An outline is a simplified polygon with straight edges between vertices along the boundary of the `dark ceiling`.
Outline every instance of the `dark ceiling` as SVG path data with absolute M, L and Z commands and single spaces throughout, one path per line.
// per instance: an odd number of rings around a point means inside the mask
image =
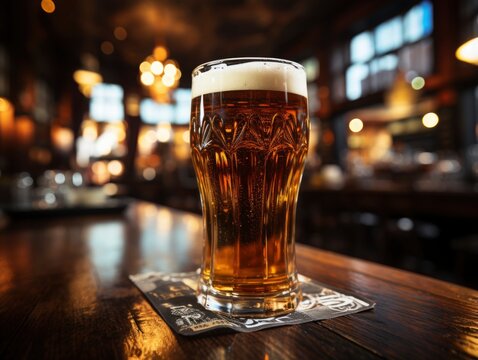
M 92 53 L 99 61 L 102 71 L 118 76 L 118 72 L 137 67 L 144 58 L 151 53 L 155 45 L 164 44 L 170 51 L 170 57 L 178 62 L 183 72 L 182 84 L 187 86 L 190 72 L 196 65 L 213 59 L 242 56 L 287 56 L 295 60 L 314 54 L 307 46 L 299 52 L 289 52 L 294 44 L 307 34 L 317 31 L 318 36 L 328 36 L 318 30 L 322 24 L 330 24 L 334 18 L 351 1 L 343 0 L 202 0 L 55 0 L 56 10 L 53 14 L 45 14 L 40 7 L 40 1 L 21 0 L 12 5 L 9 22 L 14 31 L 25 32 L 23 37 L 32 52 L 44 52 L 52 49 L 73 66 L 81 66 L 82 53 Z M 127 30 L 127 37 L 122 41 L 114 37 L 114 30 L 118 25 Z M 113 43 L 114 51 L 107 56 L 100 49 L 104 40 Z M 24 27 L 16 23 L 26 12 L 31 22 Z
M 123 26 L 128 32 L 128 38 L 116 47 L 123 60 L 136 65 L 152 50 L 155 43 L 164 43 L 170 50 L 171 54 L 187 72 L 200 63 L 218 58 L 253 55 L 258 56 L 278 56 L 295 40 L 316 23 L 335 12 L 343 1 L 295 0 L 209 0 L 205 1 L 191 0 L 166 0 L 114 1 L 96 1 L 99 18 L 106 20 L 96 23 L 96 37 L 113 38 L 112 34 L 114 26 Z

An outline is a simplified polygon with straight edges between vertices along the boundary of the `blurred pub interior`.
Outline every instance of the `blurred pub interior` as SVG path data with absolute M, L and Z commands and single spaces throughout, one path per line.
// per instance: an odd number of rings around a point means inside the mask
M 60 210 L 77 206 L 95 206 L 106 201 L 137 198 L 200 214 L 199 196 L 189 153 L 190 74 L 195 65 L 218 58 L 245 56 L 266 56 L 287 58 L 304 64 L 308 75 L 311 128 L 310 148 L 298 206 L 297 237 L 299 242 L 476 288 L 478 285 L 478 0 L 377 1 L 258 0 L 218 1 L 127 0 L 77 1 L 67 0 L 5 1 L 0 6 L 0 206 L 0 228 L 34 214 L 29 209 Z

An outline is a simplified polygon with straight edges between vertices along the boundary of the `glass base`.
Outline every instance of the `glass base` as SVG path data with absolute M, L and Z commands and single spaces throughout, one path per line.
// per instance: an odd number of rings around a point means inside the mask
M 294 311 L 300 302 L 301 298 L 301 290 L 298 282 L 294 287 L 287 291 L 275 294 L 256 295 L 252 296 L 239 295 L 231 293 L 217 291 L 200 280 L 197 298 L 199 303 L 209 310 L 221 313 L 227 316 L 236 317 L 247 317 L 262 318 L 283 315 Z

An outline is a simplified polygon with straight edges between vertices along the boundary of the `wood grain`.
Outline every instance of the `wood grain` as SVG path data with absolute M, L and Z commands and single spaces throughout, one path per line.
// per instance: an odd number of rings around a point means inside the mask
M 192 271 L 199 266 L 201 259 L 202 236 L 201 221 L 198 216 L 144 203 L 134 203 L 126 214 L 21 220 L 0 232 L 0 359 L 34 358 L 38 359 L 91 358 L 225 359 L 301 359 L 314 358 L 337 359 L 415 358 L 428 359 L 469 358 L 478 357 L 478 292 L 462 287 L 301 245 L 297 247 L 299 270 L 305 275 L 339 289 L 365 296 L 377 302 L 376 308 L 371 311 L 319 322 L 271 329 L 249 334 L 229 333 L 195 337 L 185 337 L 174 334 L 128 279 L 128 275 L 149 270 L 170 271 Z

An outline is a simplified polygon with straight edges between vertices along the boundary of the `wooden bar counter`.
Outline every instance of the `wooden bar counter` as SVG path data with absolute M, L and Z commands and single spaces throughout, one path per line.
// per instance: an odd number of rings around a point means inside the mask
M 201 263 L 202 233 L 200 217 L 143 202 L 131 203 L 126 213 L 25 219 L 12 221 L 8 227 L 0 231 L 0 359 L 142 358 L 173 359 L 319 359 L 326 358 L 341 359 L 384 358 L 413 359 L 442 359 L 478 357 L 478 292 L 470 289 L 301 245 L 297 245 L 297 259 L 299 270 L 302 274 L 344 291 L 364 296 L 376 302 L 374 310 L 324 321 L 270 329 L 252 333 L 234 333 L 184 337 L 173 333 L 127 276 L 151 270 L 164 271 L 193 271 Z

